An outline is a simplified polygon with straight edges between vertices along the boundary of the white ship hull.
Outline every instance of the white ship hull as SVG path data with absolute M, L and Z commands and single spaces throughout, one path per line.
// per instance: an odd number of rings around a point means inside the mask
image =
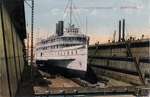
M 46 51 L 41 53 L 37 53 L 36 57 L 37 63 L 38 64 L 46 63 L 43 65 L 49 65 L 49 67 L 52 66 L 63 68 L 67 70 L 74 71 L 78 71 L 78 73 L 83 72 L 81 73 L 86 73 L 87 69 L 87 57 L 88 53 L 87 55 L 88 48 L 87 50 L 87 45 L 79 45 L 81 46 L 76 46 L 60 49 L 50 50 L 46 50 Z M 42 53 L 42 57 L 41 55 Z
M 64 27 L 64 21 L 58 21 L 56 24 L 56 33 L 45 39 L 40 40 L 36 45 L 35 55 L 35 59 L 37 64 L 43 64 L 49 66 L 47 67 L 53 66 L 58 67 L 69 70 L 70 71 L 78 71 L 77 74 L 80 70 L 80 72 L 87 72 L 87 63 L 88 51 L 89 37 L 82 33 L 79 24 L 77 28 L 72 22 L 72 20 L 73 6 L 72 1 L 69 1 L 70 5 L 69 3 L 70 6 L 66 5 L 69 7 L 70 11 L 69 25 L 65 28 Z

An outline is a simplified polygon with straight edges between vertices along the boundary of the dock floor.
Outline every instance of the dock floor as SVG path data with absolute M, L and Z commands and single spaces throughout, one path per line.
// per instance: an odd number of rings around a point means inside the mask
M 76 83 L 72 80 L 61 76 L 60 75 L 54 76 L 50 76 L 46 74 L 43 74 L 43 72 L 38 70 L 36 69 L 38 68 L 34 68 L 34 72 L 32 77 L 33 77 L 31 81 L 30 68 L 30 66 L 26 66 L 24 71 L 23 74 L 22 82 L 21 82 L 20 86 L 16 95 L 16 97 L 36 97 L 33 95 L 38 94 L 48 94 L 50 90 L 54 92 L 51 93 L 59 93 L 65 91 L 63 90 L 71 92 L 70 91 L 76 92 L 73 90 L 79 89 L 80 91 L 80 87 L 84 92 L 84 87 L 81 86 Z M 131 95 L 127 95 L 111 96 L 85 96 L 81 95 L 83 96 L 64 96 L 67 97 L 135 97 Z M 46 96 L 40 96 L 43 97 L 48 97 Z M 47 96 L 50 97 L 55 97 L 53 96 Z M 86 88 L 85 89 L 85 90 L 89 88 L 88 87 Z M 56 91 L 56 92 L 53 91 L 57 90 Z M 61 97 L 60 95 L 59 97 Z M 62 97 L 64 97 L 63 95 Z

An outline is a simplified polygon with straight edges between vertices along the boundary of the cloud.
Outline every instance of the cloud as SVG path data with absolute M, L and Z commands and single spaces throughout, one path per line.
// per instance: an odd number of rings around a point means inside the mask
M 89 10 L 87 9 L 81 8 L 79 8 L 75 10 L 75 12 L 81 14 L 85 14 L 89 13 Z
M 99 13 L 97 9 L 93 9 L 95 10 L 91 11 L 90 15 L 93 16 L 97 16 Z
M 55 8 L 51 10 L 52 15 L 57 15 L 61 13 L 63 11 L 59 10 L 61 9 Z

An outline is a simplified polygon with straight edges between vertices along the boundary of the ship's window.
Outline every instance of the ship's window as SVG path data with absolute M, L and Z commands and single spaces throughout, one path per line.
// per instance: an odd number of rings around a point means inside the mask
M 76 53 L 77 55 L 77 51 L 76 49 Z
M 79 51 L 77 49 L 76 53 L 79 54 Z

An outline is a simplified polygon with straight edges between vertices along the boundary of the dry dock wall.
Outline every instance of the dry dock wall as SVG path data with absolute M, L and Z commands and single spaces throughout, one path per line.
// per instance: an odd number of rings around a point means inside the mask
M 24 9 L 24 5 L 23 0 L 1 0 L 0 3 L 0 97 L 14 97 L 17 90 L 18 85 L 21 80 L 21 75 L 23 71 L 24 65 L 24 45 L 23 40 L 26 36 L 25 35 L 25 26 Z
M 139 67 L 143 76 L 145 79 L 149 79 L 150 77 L 150 42 L 148 39 L 138 40 L 127 42 L 110 43 L 104 44 L 100 44 L 94 45 L 89 47 L 89 62 L 88 62 L 90 66 L 98 77 L 103 76 L 107 76 L 115 79 L 120 80 L 136 85 L 140 85 L 142 84 L 140 79 L 139 78 L 139 74 L 137 70 L 137 68 L 133 59 L 133 58 L 134 57 L 135 58 L 137 59 L 139 63 Z M 132 57 L 128 55 L 130 54 L 129 53 L 127 47 L 127 43 L 129 43 L 131 54 L 132 52 Z

